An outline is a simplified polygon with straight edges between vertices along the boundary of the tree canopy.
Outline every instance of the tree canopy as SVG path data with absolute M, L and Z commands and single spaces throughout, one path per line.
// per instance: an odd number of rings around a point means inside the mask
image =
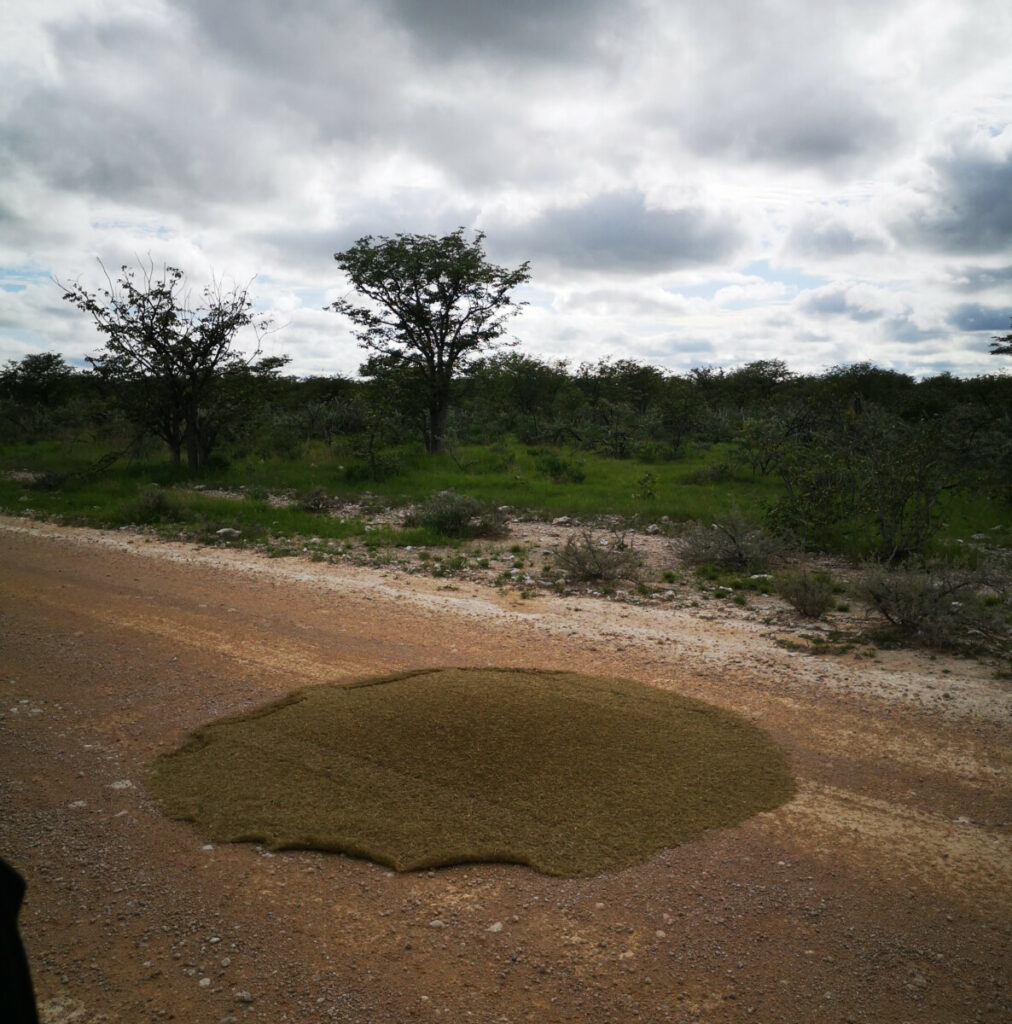
M 994 355 L 1012 355 L 1012 332 L 1004 336 L 993 336 L 990 348 L 990 353 Z
M 94 294 L 78 283 L 65 287 L 64 298 L 92 317 L 99 332 L 105 336 L 105 351 L 87 360 L 100 376 L 114 383 L 132 418 L 142 427 L 166 442 L 177 464 L 185 448 L 189 468 L 197 469 L 207 457 L 217 433 L 211 408 L 217 390 L 232 395 L 238 383 L 276 373 L 287 360 L 280 358 L 259 360 L 259 339 L 268 322 L 255 316 L 247 286 L 224 290 L 218 282 L 203 290 L 201 304 L 191 306 L 182 271 L 167 265 L 158 273 L 151 263 L 138 269 L 123 266 L 115 283 L 106 273 L 107 287 Z M 258 341 L 255 355 L 248 359 L 234 347 L 238 332 L 252 327 Z
M 365 236 L 334 258 L 355 291 L 369 302 L 363 306 L 343 297 L 329 307 L 352 320 L 361 345 L 376 357 L 370 365 L 387 370 L 406 369 L 413 374 L 424 395 L 426 409 L 425 442 L 430 453 L 442 450 L 452 381 L 473 358 L 500 345 L 508 321 L 525 303 L 513 301 L 512 290 L 530 279 L 529 262 L 513 270 L 489 263 L 483 248 L 484 233 L 477 232 L 472 242 L 464 238 L 464 227 L 444 236 L 401 234 L 390 237 Z

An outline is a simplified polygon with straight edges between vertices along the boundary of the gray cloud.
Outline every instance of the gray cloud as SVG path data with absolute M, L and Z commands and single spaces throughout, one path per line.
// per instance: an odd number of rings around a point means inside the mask
M 773 76 L 758 90 L 732 73 L 729 82 L 723 74 L 704 102 L 686 114 L 684 134 L 693 149 L 710 156 L 729 156 L 777 164 L 820 166 L 833 170 L 835 165 L 847 165 L 855 158 L 894 149 L 900 137 L 899 126 L 866 96 L 846 88 L 831 88 L 820 76 L 802 77 L 793 81 Z
M 746 3 L 727 2 L 680 6 L 678 19 L 685 32 L 685 52 L 678 57 L 695 72 L 682 83 L 667 112 L 674 128 L 692 149 L 713 158 L 730 158 L 789 167 L 817 167 L 835 175 L 859 161 L 879 160 L 902 140 L 905 131 L 888 84 L 856 58 L 864 32 L 877 27 L 873 5 L 857 2 L 787 7 L 771 0 L 754 0 Z
M 1012 286 L 1012 265 L 1002 267 L 992 268 L 976 266 L 968 266 L 951 273 L 954 280 L 953 286 L 957 291 L 971 293 L 1002 287 L 1008 289 Z
M 939 330 L 933 330 L 921 328 L 907 315 L 890 318 L 883 326 L 886 338 L 904 344 L 919 344 L 939 338 L 940 334 Z
M 808 215 L 796 224 L 787 235 L 784 248 L 788 254 L 798 257 L 820 260 L 829 260 L 861 254 L 882 253 L 886 248 L 886 240 L 869 229 L 860 230 L 833 216 L 816 216 Z
M 617 14 L 625 20 L 635 14 L 635 8 L 596 0 L 511 0 L 510 4 L 497 0 L 427 0 L 423 4 L 412 0 L 380 0 L 380 6 L 388 10 L 426 50 L 444 60 L 479 55 L 486 59 L 491 55 L 514 63 L 532 60 L 557 63 L 562 59 L 586 60 L 590 51 L 601 52 L 602 24 Z
M 802 296 L 797 307 L 807 314 L 818 316 L 842 316 L 858 322 L 867 322 L 881 319 L 884 314 L 883 309 L 864 306 L 854 301 L 847 287 L 836 288 L 829 287 Z
M 811 367 L 832 339 L 834 357 L 918 359 L 924 341 L 969 368 L 990 364 L 977 336 L 960 333 L 971 301 L 993 313 L 1012 283 L 1012 134 L 1007 127 L 1012 13 L 998 0 L 956 6 L 937 0 L 841 0 L 827 5 L 795 0 L 617 0 L 289 0 L 160 0 L 152 3 L 10 0 L 18 30 L 3 50 L 5 88 L 0 96 L 0 269 L 71 276 L 148 253 L 201 275 L 208 268 L 258 278 L 257 297 L 291 321 L 292 350 L 323 366 L 326 345 L 349 344 L 319 307 L 338 280 L 331 255 L 362 236 L 484 227 L 491 259 L 512 265 L 529 258 L 544 299 L 527 311 L 522 334 L 535 353 L 549 350 L 577 320 L 571 351 L 645 353 L 669 328 L 686 343 L 704 336 L 724 358 L 781 356 Z M 6 292 L 0 362 L 33 332 L 47 348 L 60 336 L 86 352 L 77 321 L 57 317 L 30 289 Z
M 988 307 L 976 304 L 962 304 L 951 310 L 946 318 L 948 323 L 959 330 L 968 332 L 981 331 L 989 331 L 993 332 L 1006 330 L 1012 317 L 1012 300 L 1009 305 L 1002 308 Z
M 902 242 L 942 252 L 957 253 L 1008 253 L 1012 245 L 1012 144 L 1002 154 L 991 147 L 973 143 L 980 140 L 971 139 L 927 161 L 936 176 L 932 185 L 924 189 L 924 202 L 919 210 L 893 226 L 894 233 Z
M 653 273 L 720 262 L 729 259 L 743 242 L 744 234 L 735 217 L 712 212 L 703 207 L 685 207 L 673 210 L 647 207 L 641 194 L 633 192 L 612 192 L 598 195 L 577 206 L 549 208 L 524 226 L 500 233 L 502 245 L 528 258 L 575 270 L 606 271 L 625 273 Z

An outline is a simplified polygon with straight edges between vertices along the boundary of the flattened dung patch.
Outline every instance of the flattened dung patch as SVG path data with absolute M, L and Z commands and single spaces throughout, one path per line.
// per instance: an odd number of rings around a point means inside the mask
M 785 755 L 762 730 L 721 709 L 630 681 L 526 670 L 443 669 L 302 690 L 255 712 L 202 727 L 177 751 L 161 756 L 154 765 L 150 785 L 172 817 L 193 821 L 212 841 L 262 841 L 273 849 L 312 848 L 363 856 L 401 871 L 470 862 L 518 862 L 555 876 L 587 876 L 621 868 L 713 828 L 737 824 L 755 813 L 777 807 L 795 793 Z

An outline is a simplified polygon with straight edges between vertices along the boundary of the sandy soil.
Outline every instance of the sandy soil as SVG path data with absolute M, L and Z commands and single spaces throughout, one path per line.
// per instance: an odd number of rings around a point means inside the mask
M 21 921 L 44 1022 L 516 1021 L 1004 1022 L 1012 1018 L 1007 990 L 1011 904 L 1009 687 L 976 663 L 907 653 L 816 658 L 777 645 L 780 628 L 732 608 L 641 607 L 586 597 L 522 597 L 476 583 L 157 542 L 125 533 L 73 530 L 8 518 L 0 521 L 0 850 L 30 883 Z M 617 674 L 729 707 L 765 727 L 787 749 L 801 788 L 792 803 L 613 875 L 581 880 L 555 880 L 519 867 L 480 865 L 403 876 L 342 856 L 207 845 L 189 825 L 166 820 L 143 788 L 150 760 L 208 719 L 245 710 L 307 684 L 428 665 L 519 665 Z

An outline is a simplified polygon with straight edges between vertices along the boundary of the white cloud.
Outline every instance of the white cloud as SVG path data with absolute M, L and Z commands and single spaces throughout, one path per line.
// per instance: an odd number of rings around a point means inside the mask
M 347 326 L 322 308 L 339 287 L 332 255 L 362 235 L 482 228 L 491 258 L 508 263 L 531 259 L 540 298 L 513 324 L 526 349 L 549 356 L 638 358 L 672 367 L 778 357 L 800 370 L 867 358 L 910 371 L 993 372 L 982 330 L 1007 304 L 1012 251 L 1012 70 L 1012 10 L 998 0 L 809 3 L 801 0 L 715 0 L 711 2 L 528 0 L 509 5 L 493 0 L 292 0 L 283 11 L 267 0 L 9 0 L 0 39 L 0 281 L 0 361 L 54 346 L 77 358 L 100 342 L 84 318 L 65 307 L 47 277 L 95 279 L 98 256 L 111 268 L 146 256 L 187 269 L 198 288 L 213 272 L 254 281 L 253 294 L 286 325 L 268 343 L 291 354 L 295 372 L 354 371 L 361 357 Z

